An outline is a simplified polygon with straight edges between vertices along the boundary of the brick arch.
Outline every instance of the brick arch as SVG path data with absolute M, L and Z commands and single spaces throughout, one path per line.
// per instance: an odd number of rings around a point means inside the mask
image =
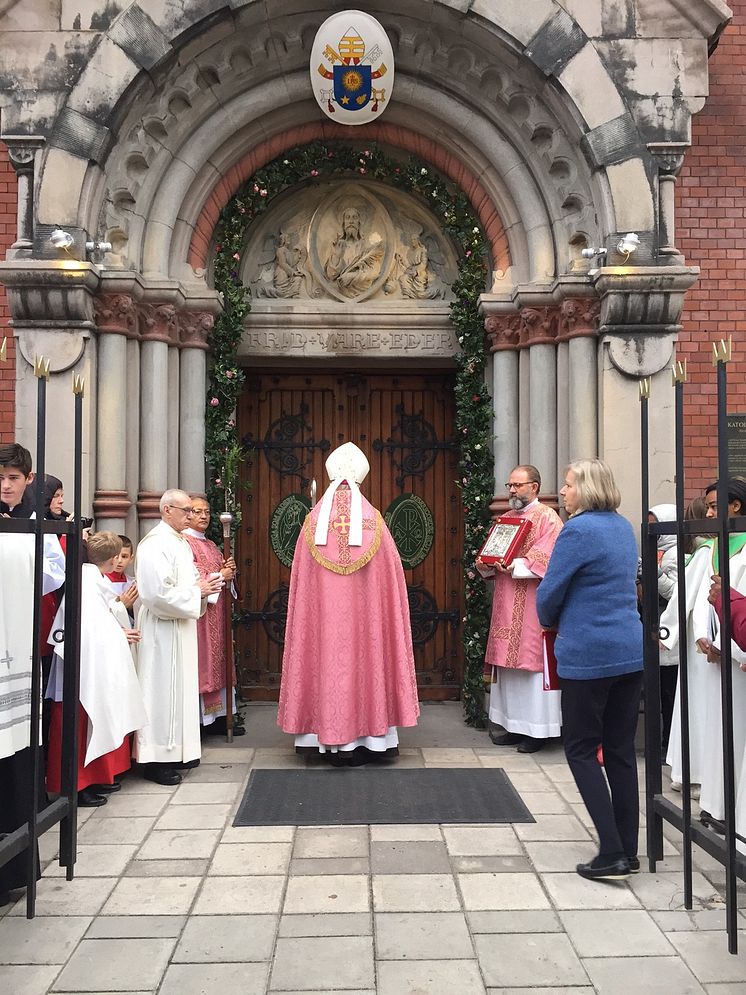
M 211 241 L 221 210 L 253 174 L 285 151 L 318 140 L 350 140 L 350 128 L 330 122 L 320 121 L 298 126 L 262 142 L 235 163 L 215 185 L 203 205 L 191 239 L 187 260 L 194 269 L 207 268 Z M 478 217 L 491 249 L 494 270 L 506 272 L 511 264 L 508 240 L 502 220 L 486 189 L 468 168 L 433 140 L 396 125 L 375 122 L 356 128 L 354 138 L 387 144 L 408 152 L 431 164 L 463 190 Z

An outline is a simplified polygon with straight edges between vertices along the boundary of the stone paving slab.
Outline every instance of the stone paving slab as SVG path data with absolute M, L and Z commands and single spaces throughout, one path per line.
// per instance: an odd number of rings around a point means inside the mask
M 375 974 L 372 937 L 366 936 L 338 937 L 279 938 L 270 980 L 269 991 L 283 991 L 308 987 L 320 989 L 369 988 L 375 984 Z
M 643 910 L 613 910 L 597 911 L 580 910 L 576 911 L 560 911 L 559 917 L 579 957 L 625 957 L 632 951 L 641 956 L 670 956 L 674 951 L 669 941 L 649 914 Z
M 65 964 L 91 923 L 91 917 L 61 916 L 63 917 L 38 917 L 31 921 L 18 917 L 11 917 L 0 927 L 0 964 L 37 964 L 60 965 Z
M 206 857 L 201 859 L 177 859 L 173 860 L 165 859 L 135 859 L 130 862 L 124 872 L 125 877 L 203 877 L 207 872 L 209 861 Z
M 285 877 L 278 876 L 236 877 L 216 877 L 205 880 L 192 912 L 197 915 L 245 914 L 248 910 L 257 914 L 271 914 L 279 912 L 285 887 Z
M 473 959 L 475 955 L 464 913 L 376 913 L 375 917 L 376 953 L 379 960 L 396 960 Z
M 297 914 L 283 915 L 280 920 L 278 935 L 282 937 L 346 936 L 363 935 L 371 935 L 373 930 L 373 921 L 370 913 L 349 913 L 345 914 L 333 913 L 317 914 Z
M 588 959 L 583 963 L 598 995 L 628 995 L 633 992 L 637 995 L 675 995 L 703 995 L 704 989 L 684 963 L 677 957 L 631 957 L 624 958 L 623 971 L 618 958 L 598 958 Z
M 369 888 L 367 876 L 362 875 L 325 875 L 295 877 L 288 879 L 287 888 L 283 909 L 283 914 L 302 913 L 352 913 L 367 912 L 369 908 Z
M 159 995 L 212 995 L 212 993 L 240 993 L 240 995 L 265 995 L 269 965 L 264 963 L 217 964 L 172 964 L 166 972 L 162 985 L 159 990 Z
M 377 995 L 411 995 L 415 992 L 422 992 L 428 995 L 453 995 L 457 992 L 472 995 L 485 995 L 485 989 L 477 960 L 431 960 L 410 962 L 402 961 L 379 961 Z
M 12 966 L 0 966 L 0 991 L 6 993 L 13 993 L 13 995 L 46 995 L 60 971 L 60 966 L 24 965 L 16 965 Z
M 154 829 L 137 852 L 137 860 L 146 860 L 153 859 L 168 860 L 202 858 L 210 858 L 221 834 L 219 829 L 174 829 L 162 830 Z
M 454 881 L 451 875 L 427 875 L 402 874 L 398 875 L 373 875 L 373 904 L 376 912 L 437 912 L 460 911 L 460 904 Z
M 143 917 L 133 916 L 100 916 L 92 920 L 91 924 L 86 933 L 86 938 L 121 938 L 178 937 L 181 933 L 187 920 L 185 916 L 156 916 Z
M 55 991 L 98 992 L 152 990 L 158 985 L 165 971 L 176 941 L 171 938 L 149 938 L 121 939 L 84 939 L 79 946 L 55 982 Z
M 230 804 L 188 805 L 169 806 L 155 824 L 154 829 L 159 831 L 170 830 L 204 830 L 213 829 L 224 830 L 231 808 Z
M 373 874 L 432 873 L 450 873 L 451 868 L 445 844 L 441 842 L 410 842 L 406 841 L 390 842 L 376 841 L 371 844 L 371 869 Z
M 369 875 L 370 871 L 370 860 L 366 857 L 342 857 L 338 858 L 325 858 L 291 859 L 289 875 L 321 875 L 330 874 L 334 875 L 359 874 Z
M 91 877 L 108 877 L 121 875 L 137 850 L 137 844 L 82 844 L 78 846 L 74 871 L 76 878 Z M 58 862 L 54 861 L 45 869 L 45 877 L 66 877 L 66 868 L 60 866 Z
M 173 962 L 196 963 L 205 962 L 209 963 L 267 961 L 271 958 L 278 921 L 277 916 L 261 915 L 239 916 L 190 916 L 173 956 Z
M 175 915 L 188 913 L 200 883 L 200 878 L 180 877 L 162 877 L 158 878 L 122 878 L 112 892 L 103 909 L 103 915 Z
M 511 935 L 481 935 L 474 938 L 479 960 L 487 985 L 492 987 L 505 986 L 564 985 L 583 985 L 589 980 L 586 971 L 566 935 L 555 933 L 545 934 L 524 934 L 519 944 Z
M 224 875 L 228 876 L 241 874 L 264 875 L 287 874 L 291 855 L 291 843 L 246 843 L 242 844 L 218 845 L 207 873 L 214 875 Z

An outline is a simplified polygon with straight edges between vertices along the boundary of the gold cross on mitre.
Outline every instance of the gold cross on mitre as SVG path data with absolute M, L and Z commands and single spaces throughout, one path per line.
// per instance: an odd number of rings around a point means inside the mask
M 342 535 L 346 536 L 349 532 L 350 520 L 348 516 L 341 514 L 332 524 L 332 528 L 339 532 Z

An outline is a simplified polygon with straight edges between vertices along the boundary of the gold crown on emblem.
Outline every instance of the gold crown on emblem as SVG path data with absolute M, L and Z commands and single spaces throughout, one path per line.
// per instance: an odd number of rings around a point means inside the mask
M 346 34 L 340 39 L 339 46 L 339 53 L 342 58 L 361 58 L 365 52 L 365 43 L 361 36 L 358 35 L 353 28 L 350 28 Z

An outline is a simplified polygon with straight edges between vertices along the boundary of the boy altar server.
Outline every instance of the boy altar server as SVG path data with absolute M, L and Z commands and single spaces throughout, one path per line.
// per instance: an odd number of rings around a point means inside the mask
M 131 760 L 130 734 L 147 723 L 143 700 L 128 644 L 139 641 L 139 633 L 133 629 L 124 630 L 110 610 L 112 598 L 111 587 L 104 575 L 112 569 L 114 560 L 121 550 L 121 540 L 112 532 L 101 532 L 90 536 L 86 544 L 88 562 L 82 565 L 81 593 L 80 700 L 78 747 L 78 804 L 84 808 L 106 804 L 105 794 L 119 789 L 114 777 L 129 769 Z M 47 693 L 53 699 L 47 771 L 47 789 L 54 794 L 61 791 L 61 771 L 63 656 L 61 643 L 55 654 L 55 661 Z M 63 605 L 53 628 L 61 629 L 64 623 Z
M 34 535 L 13 533 L 0 534 L 0 581 L 3 587 L 0 602 L 0 669 L 4 681 L 0 698 L 0 835 L 10 834 L 26 822 L 34 790 L 38 790 L 41 802 L 42 785 L 33 786 L 30 740 L 31 691 L 31 668 L 33 621 Z M 34 478 L 31 456 L 27 449 L 15 443 L 0 447 L 0 514 L 9 517 L 29 517 L 33 512 L 33 505 L 25 491 Z M 44 538 L 43 594 L 56 590 L 64 583 L 64 558 L 57 537 L 49 535 Z M 25 886 L 27 855 L 25 850 L 0 868 L 0 906 L 7 904 L 12 890 Z
M 369 759 L 398 755 L 398 726 L 415 726 L 419 712 L 406 583 L 398 551 L 380 513 L 361 494 L 358 485 L 366 478 L 370 466 L 360 448 L 348 442 L 330 454 L 325 466 L 331 482 L 323 497 L 306 518 L 296 545 L 291 576 L 278 720 L 282 730 L 295 735 L 296 749 L 330 754 L 334 765 L 356 765 Z

